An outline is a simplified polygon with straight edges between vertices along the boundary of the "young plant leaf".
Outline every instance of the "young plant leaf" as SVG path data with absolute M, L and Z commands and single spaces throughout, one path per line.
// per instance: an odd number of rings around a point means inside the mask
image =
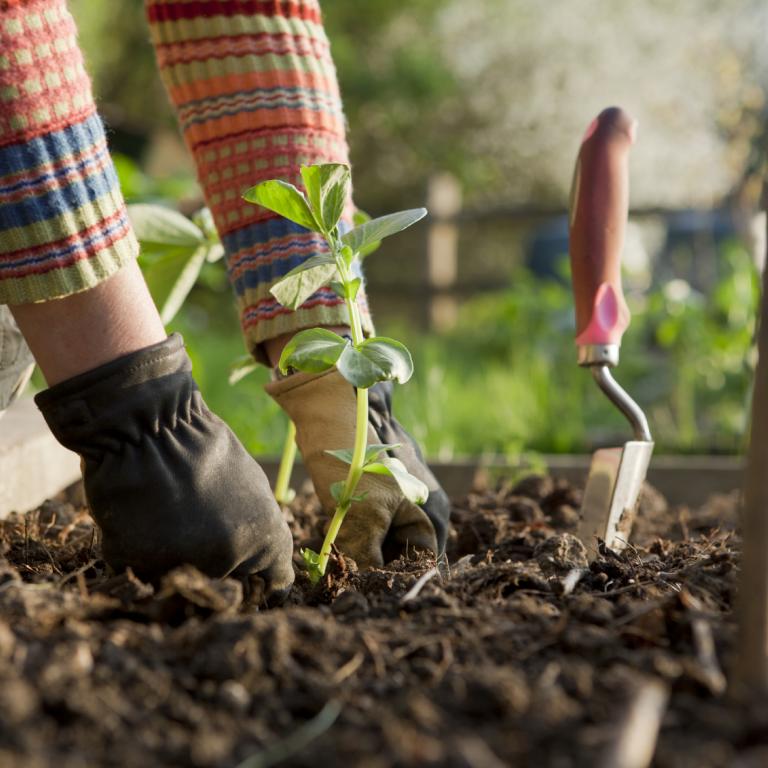
M 162 322 L 167 325 L 175 316 L 197 280 L 206 259 L 208 246 L 204 244 L 192 250 L 185 248 L 175 250 L 151 263 L 143 273 L 152 296 L 158 308 Z
M 164 206 L 149 204 L 132 204 L 127 207 L 129 217 L 139 241 L 143 244 L 182 246 L 190 248 L 194 248 L 207 240 L 205 234 L 201 228 L 180 213 Z
M 377 459 L 381 453 L 401 447 L 401 442 L 396 444 L 371 444 L 367 446 L 363 464 L 368 464 Z
M 206 256 L 206 261 L 209 263 L 215 263 L 222 259 L 225 254 L 224 246 L 219 243 L 214 242 L 209 245 Z
M 332 257 L 328 257 L 329 261 L 325 260 L 325 255 L 318 255 L 308 260 L 319 259 L 319 263 L 313 266 L 306 266 L 306 262 L 293 270 L 271 288 L 270 292 L 281 305 L 293 310 L 299 307 L 318 290 L 332 282 L 338 275 L 338 271 Z
M 372 219 L 356 227 L 343 235 L 341 240 L 355 252 L 362 255 L 362 251 L 365 247 L 379 242 L 384 238 L 397 233 L 409 227 L 424 217 L 427 213 L 426 208 L 419 208 L 399 212 Z
M 426 502 L 429 492 L 427 486 L 420 480 L 408 472 L 402 462 L 392 457 L 383 457 L 381 461 L 372 463 L 365 466 L 363 472 L 391 476 L 396 482 L 405 497 L 415 504 L 422 504 Z
M 300 170 L 311 209 L 315 218 L 323 227 L 326 233 L 332 232 L 340 220 L 350 189 L 350 170 L 347 165 L 334 163 L 308 166 L 302 166 Z
M 320 568 L 320 555 L 309 548 L 304 548 L 299 551 L 301 551 L 301 555 L 307 569 L 310 580 L 313 584 L 318 582 L 322 578 L 323 574 Z
M 346 283 L 338 281 L 332 281 L 329 285 L 334 292 L 341 298 L 348 298 L 354 300 L 356 297 L 362 282 L 360 278 L 354 278 L 354 279 Z
M 337 450 L 325 450 L 324 453 L 334 457 L 348 465 L 352 463 L 352 459 L 353 453 L 352 449 L 339 449 Z
M 361 209 L 356 209 L 353 215 L 353 227 L 357 227 L 371 220 L 371 216 Z M 379 240 L 370 243 L 367 245 L 359 249 L 359 257 L 363 259 L 378 249 L 382 242 Z
M 367 388 L 380 381 L 393 380 L 403 384 L 409 380 L 413 372 L 413 363 L 410 353 L 403 344 L 387 337 L 374 337 L 365 341 L 357 347 L 351 345 L 345 349 L 336 362 L 337 368 L 344 378 L 358 388 Z
M 279 362 L 279 368 L 284 373 L 291 367 L 301 371 L 310 372 L 322 372 L 332 367 L 350 344 L 348 340 L 328 330 L 319 328 L 314 328 L 299 332 L 288 342 L 281 355 Z
M 333 483 L 332 483 L 329 489 L 332 497 L 338 504 L 341 499 L 345 486 L 345 481 L 338 481 Z
M 304 195 L 293 185 L 281 180 L 268 180 L 248 189 L 242 196 L 246 201 L 260 205 L 312 231 L 321 231 L 321 227 L 315 219 Z
M 203 207 L 192 215 L 192 220 L 203 232 L 207 240 L 212 243 L 219 243 L 220 240 L 211 211 L 208 207 Z
M 400 443 L 396 444 L 371 444 L 367 446 L 363 461 L 364 464 L 368 464 L 377 458 L 383 452 L 400 447 Z M 346 464 L 352 464 L 353 453 L 353 449 L 341 449 L 337 450 L 324 450 L 325 453 L 334 457 Z

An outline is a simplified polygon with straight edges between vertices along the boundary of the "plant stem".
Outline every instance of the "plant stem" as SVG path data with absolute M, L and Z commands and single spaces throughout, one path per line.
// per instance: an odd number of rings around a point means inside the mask
M 289 485 L 296 454 L 296 445 L 295 441 L 296 433 L 296 429 L 294 423 L 289 420 L 289 424 L 279 467 L 274 493 L 276 500 L 281 504 L 290 502 L 289 493 L 290 490 Z
M 334 542 L 345 517 L 351 505 L 357 484 L 362 476 L 367 445 L 368 427 L 368 389 L 356 388 L 356 415 L 353 453 L 343 490 L 321 549 L 318 564 L 319 574 L 324 575 Z M 348 297 L 345 300 L 348 311 L 353 344 L 358 347 L 364 340 L 360 315 L 356 300 Z M 340 256 L 338 245 L 330 238 L 329 244 L 337 262 L 343 283 L 348 284 L 353 278 Z

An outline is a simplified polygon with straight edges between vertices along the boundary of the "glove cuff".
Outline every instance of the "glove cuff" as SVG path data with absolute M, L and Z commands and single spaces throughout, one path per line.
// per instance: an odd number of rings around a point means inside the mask
M 193 410 L 204 406 L 191 373 L 191 364 L 180 334 L 173 334 L 163 341 L 127 355 L 60 383 L 36 395 L 35 400 L 53 434 L 65 447 L 87 456 L 93 451 L 116 450 L 124 442 L 137 442 L 147 434 L 154 434 L 164 427 L 174 427 L 178 418 L 188 421 Z

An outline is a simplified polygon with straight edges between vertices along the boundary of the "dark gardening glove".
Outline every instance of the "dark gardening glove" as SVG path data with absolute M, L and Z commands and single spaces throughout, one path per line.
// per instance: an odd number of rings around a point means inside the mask
M 177 566 L 190 563 L 211 577 L 231 576 L 242 580 L 247 589 L 262 590 L 275 601 L 288 591 L 293 581 L 291 536 L 263 472 L 226 425 L 208 409 L 191 374 L 191 364 L 180 335 L 174 334 L 164 341 L 56 385 L 36 396 L 36 401 L 57 440 L 82 456 L 85 493 L 92 515 L 101 528 L 104 559 L 118 571 L 130 566 L 141 578 L 154 579 Z
M 393 479 L 387 476 L 364 474 L 355 493 L 368 492 L 364 500 L 353 503 L 343 522 L 336 542 L 340 550 L 355 559 L 361 567 L 379 566 L 414 547 L 442 555 L 447 537 L 450 504 L 448 498 L 425 463 L 420 451 L 413 440 L 393 417 L 391 411 L 391 382 L 374 385 L 369 391 L 369 420 L 368 443 L 402 444 L 399 448 L 390 451 L 390 455 L 401 460 L 408 471 L 427 485 L 429 492 L 428 500 L 420 507 L 406 499 Z M 297 373 L 266 385 L 266 390 L 286 412 L 296 426 L 296 440 L 324 510 L 331 515 L 336 507 L 330 492 L 331 484 L 346 477 L 347 466 L 324 451 L 351 448 L 354 441 L 356 391 L 335 369 L 321 374 Z

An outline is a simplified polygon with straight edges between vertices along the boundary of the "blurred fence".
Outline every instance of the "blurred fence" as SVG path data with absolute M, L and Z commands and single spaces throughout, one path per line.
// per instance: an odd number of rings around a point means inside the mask
M 426 227 L 416 228 L 382 247 L 382 257 L 373 257 L 366 266 L 371 298 L 377 317 L 387 323 L 390 319 L 405 321 L 424 330 L 448 330 L 456 324 L 460 303 L 478 293 L 499 290 L 511 284 L 517 271 L 525 267 L 542 279 L 567 281 L 568 211 L 557 207 L 527 206 L 468 209 L 463 206 L 460 184 L 451 176 L 443 173 L 432 176 L 425 197 L 429 214 Z M 624 259 L 626 290 L 640 292 L 677 279 L 706 295 L 719 280 L 718 250 L 724 241 L 735 238 L 745 242 L 756 257 L 764 251 L 762 228 L 751 216 L 730 208 L 699 209 L 650 207 L 631 209 Z

